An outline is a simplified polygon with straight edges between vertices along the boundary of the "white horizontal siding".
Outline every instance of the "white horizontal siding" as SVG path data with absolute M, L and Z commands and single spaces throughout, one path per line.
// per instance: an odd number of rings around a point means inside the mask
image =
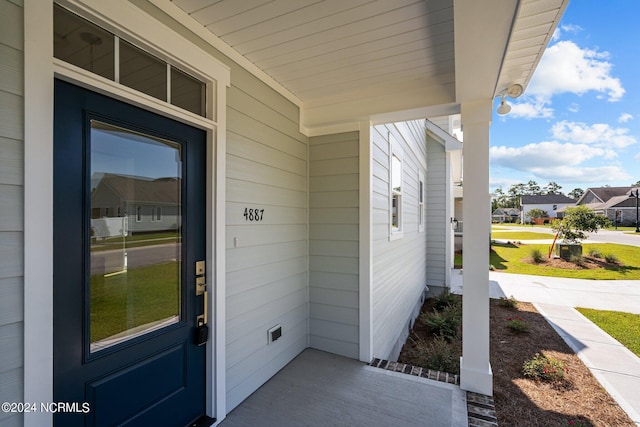
M 307 267 L 307 138 L 298 132 L 298 117 L 281 97 L 242 69 L 232 66 L 232 85 L 228 91 L 227 125 L 226 238 L 226 363 L 227 411 L 231 410 L 307 347 L 308 312 Z M 278 324 L 282 326 L 282 337 L 269 345 L 267 331 Z M 248 221 L 244 215 L 245 209 L 261 210 L 261 221 Z
M 427 249 L 427 285 L 444 287 L 446 283 L 446 262 L 445 257 L 447 233 L 445 228 L 449 223 L 449 218 L 446 218 L 447 191 L 446 186 L 447 181 L 446 156 L 444 146 L 436 141 L 431 137 L 427 135 L 428 167 L 426 179 L 427 192 L 426 207 L 427 211 L 426 222 L 426 231 L 428 236 Z
M 24 103 L 23 99 L 24 81 L 23 51 L 24 39 L 22 1 L 0 0 L 0 258 L 0 402 L 22 402 L 24 393 L 23 376 L 23 358 L 24 338 L 23 331 L 24 283 L 23 279 L 24 265 L 23 257 L 24 247 L 23 240 L 24 190 L 23 186 L 24 166 Z M 22 426 L 22 415 L 0 412 L 0 426 Z
M 405 330 L 415 306 L 422 296 L 426 283 L 426 261 L 427 233 L 418 231 L 418 204 L 419 170 L 426 176 L 426 131 L 424 121 L 414 121 L 374 126 L 371 131 L 373 164 L 372 169 L 373 249 L 372 309 L 373 349 L 374 357 L 388 358 Z M 390 240 L 389 138 L 389 131 L 393 134 L 402 155 L 402 239 Z
M 359 193 L 358 178 L 359 136 L 358 131 L 310 138 L 309 249 L 309 296 L 310 304 L 309 323 L 310 347 L 354 358 L 358 358 L 359 327 L 358 318 L 358 238 L 359 216 L 358 203 Z

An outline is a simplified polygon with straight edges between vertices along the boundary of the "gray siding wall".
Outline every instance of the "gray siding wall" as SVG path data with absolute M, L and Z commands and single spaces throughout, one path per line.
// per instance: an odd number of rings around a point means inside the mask
M 24 292 L 23 269 L 23 184 L 24 165 L 23 148 L 24 135 L 23 72 L 24 68 L 23 51 L 23 13 L 22 2 L 18 0 L 0 0 L 0 402 L 23 402 L 23 296 Z M 0 426 L 22 426 L 22 415 L 0 412 Z
M 359 354 L 358 297 L 359 269 L 358 233 L 359 221 L 358 188 L 359 132 L 351 132 L 310 138 L 310 185 L 309 256 L 310 268 L 309 288 L 310 304 L 309 335 L 311 347 L 357 359 Z
M 421 167 L 426 177 L 426 130 L 424 120 L 374 126 L 371 131 L 373 163 L 372 167 L 373 250 L 372 308 L 373 330 L 373 351 L 375 357 L 386 358 L 393 355 L 399 341 L 405 336 L 411 323 L 415 308 L 422 298 L 426 283 L 426 261 L 427 233 L 418 231 L 418 178 Z M 390 150 L 388 131 L 393 134 L 400 147 L 402 153 L 403 185 L 402 205 L 403 227 L 403 237 L 396 240 L 389 240 L 390 220 L 389 158 Z
M 447 185 L 448 176 L 446 164 L 447 160 L 444 146 L 428 135 L 427 140 L 427 157 L 428 161 L 427 180 L 427 203 L 426 227 L 428 236 L 427 249 L 427 286 L 445 287 L 446 281 L 446 261 L 445 257 L 446 249 L 446 227 L 449 227 L 449 220 L 446 216 L 447 190 Z
M 226 305 L 227 409 L 231 410 L 303 350 L 308 345 L 307 243 L 307 138 L 298 132 L 298 112 L 290 108 L 290 103 L 243 70 L 234 66 L 232 70 L 232 86 L 228 91 L 227 126 L 227 156 Z M 264 210 L 261 222 L 247 221 L 243 215 L 245 208 Z M 278 324 L 282 326 L 282 338 L 268 345 L 267 330 Z

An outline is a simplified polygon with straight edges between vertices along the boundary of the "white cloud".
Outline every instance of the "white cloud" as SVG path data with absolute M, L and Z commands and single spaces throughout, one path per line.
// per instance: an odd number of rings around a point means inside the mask
M 600 167 L 591 167 L 569 168 L 565 167 L 533 169 L 532 172 L 542 179 L 549 180 L 594 183 L 602 184 L 608 182 L 627 181 L 633 178 L 628 174 L 619 166 L 602 166 Z
M 618 119 L 619 124 L 620 123 L 625 123 L 633 119 L 633 115 L 632 115 L 628 113 L 622 113 Z
M 626 173 L 622 167 L 616 165 L 594 166 L 586 166 L 581 164 L 594 159 L 607 158 L 610 154 L 616 155 L 613 151 L 585 144 L 575 144 L 552 141 L 550 142 L 533 143 L 522 147 L 492 147 L 490 152 L 492 167 L 503 167 L 526 173 L 534 180 L 542 181 L 569 182 L 595 182 L 602 183 L 628 180 L 632 177 Z
M 552 126 L 551 131 L 554 138 L 573 143 L 594 145 L 599 147 L 612 148 L 623 148 L 636 143 L 637 139 L 629 134 L 629 129 L 625 128 L 613 128 L 607 124 L 599 123 L 588 125 L 584 123 L 578 122 L 560 121 Z
M 580 109 L 578 104 L 576 103 L 572 103 L 567 107 L 569 111 L 573 113 L 577 113 L 579 110 Z
M 574 33 L 574 34 L 582 30 L 581 26 L 570 24 L 566 24 L 556 28 L 552 36 L 552 41 L 556 41 L 562 37 L 563 33 Z
M 606 60 L 610 59 L 608 53 L 589 49 L 583 49 L 573 42 L 564 40 L 548 47 L 544 54 L 528 88 L 528 94 L 536 97 L 545 102 L 550 102 L 552 96 L 564 93 L 574 93 L 580 95 L 590 91 L 595 91 L 606 96 L 609 102 L 619 101 L 625 92 L 619 79 L 611 76 L 612 64 Z
M 634 160 L 640 161 L 640 152 L 634 156 Z
M 527 119 L 540 118 L 549 118 L 553 117 L 554 110 L 546 105 L 545 103 L 535 99 L 532 99 L 531 102 L 527 102 L 532 98 L 523 98 L 523 102 L 513 103 L 509 116 L 513 118 L 523 118 Z
M 502 166 L 517 170 L 530 172 L 546 168 L 553 168 L 560 167 L 575 166 L 589 159 L 605 156 L 606 150 L 596 147 L 583 144 L 562 143 L 554 141 L 548 142 L 533 143 L 520 147 L 509 147 L 503 146 L 495 147 L 491 147 L 490 152 L 491 163 L 497 166 Z

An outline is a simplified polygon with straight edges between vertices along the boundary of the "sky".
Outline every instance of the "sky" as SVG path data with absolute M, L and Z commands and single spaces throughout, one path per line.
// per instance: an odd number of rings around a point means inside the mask
M 576 188 L 628 186 L 640 180 L 640 20 L 640 0 L 613 0 L 605 2 L 594 0 L 573 0 L 569 4 L 524 94 L 517 100 L 506 98 L 512 109 L 508 115 L 500 116 L 495 111 L 491 128 L 490 168 L 490 186 L 492 191 L 499 186 L 506 192 L 511 185 L 534 180 L 542 187 L 552 181 L 558 183 L 565 195 Z M 495 108 L 501 103 L 498 97 L 495 101 Z

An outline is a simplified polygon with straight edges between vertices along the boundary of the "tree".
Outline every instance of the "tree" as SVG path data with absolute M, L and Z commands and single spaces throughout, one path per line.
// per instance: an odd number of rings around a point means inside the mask
M 597 215 L 594 211 L 583 205 L 573 207 L 569 207 L 565 211 L 564 217 L 560 220 L 556 220 L 552 222 L 552 228 L 559 232 L 559 236 L 565 241 L 571 243 L 577 243 L 587 237 L 586 232 L 597 232 L 599 228 L 604 228 L 611 225 L 609 219 L 601 215 Z
M 637 182 L 631 185 L 633 187 L 640 187 L 640 180 L 637 181 Z
M 541 188 L 537 183 L 536 181 L 530 180 L 526 185 L 526 195 L 539 195 L 541 192 Z
M 526 214 L 526 216 L 532 218 L 546 218 L 548 217 L 548 213 L 542 209 L 538 208 L 536 208 L 529 210 Z
M 570 193 L 569 191 L 568 196 L 577 201 L 583 195 L 585 191 L 583 189 L 579 188 L 574 188 Z
M 549 182 L 549 184 L 543 188 L 545 193 L 545 194 L 562 195 L 560 194 L 564 194 L 560 191 L 562 187 L 558 184 L 555 182 Z
M 520 197 L 526 193 L 525 184 L 520 183 L 509 186 L 508 194 L 510 199 L 510 203 L 515 205 L 508 207 L 514 207 L 519 206 L 520 201 Z
M 506 207 L 507 207 L 508 202 L 508 198 L 506 194 L 504 192 L 501 187 L 499 187 L 494 190 L 494 195 L 492 199 L 492 212 L 499 208 Z

